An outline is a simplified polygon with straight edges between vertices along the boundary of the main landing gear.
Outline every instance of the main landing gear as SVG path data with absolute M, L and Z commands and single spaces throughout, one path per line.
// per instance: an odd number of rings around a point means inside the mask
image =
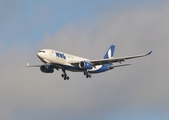
M 86 77 L 87 78 L 91 78 L 92 77 L 90 73 L 87 71 L 85 71 L 84 74 Z
M 67 76 L 66 72 L 63 68 L 62 72 L 63 70 L 63 74 L 60 76 L 64 78 L 64 80 L 69 80 L 69 76 Z
M 69 76 L 67 75 L 65 70 L 63 69 L 62 68 L 63 74 L 61 74 L 61 77 L 65 80 L 69 80 Z M 91 78 L 93 76 L 87 71 L 85 71 L 84 74 L 86 77 L 87 78 Z

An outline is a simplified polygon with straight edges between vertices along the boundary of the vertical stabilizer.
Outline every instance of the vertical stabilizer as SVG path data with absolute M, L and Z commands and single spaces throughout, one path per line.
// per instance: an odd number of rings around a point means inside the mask
M 115 48 L 114 44 L 113 46 L 112 44 L 106 53 L 104 57 L 104 59 L 107 59 L 113 57 Z

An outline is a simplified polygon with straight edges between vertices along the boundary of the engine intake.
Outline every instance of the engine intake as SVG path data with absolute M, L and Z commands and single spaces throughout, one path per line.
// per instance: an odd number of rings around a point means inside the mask
M 85 61 L 83 61 L 79 63 L 79 67 L 82 69 L 92 69 L 93 67 L 94 66 L 90 63 Z
M 51 66 L 42 65 L 40 68 L 41 72 L 46 73 L 53 73 L 54 71 L 53 67 Z

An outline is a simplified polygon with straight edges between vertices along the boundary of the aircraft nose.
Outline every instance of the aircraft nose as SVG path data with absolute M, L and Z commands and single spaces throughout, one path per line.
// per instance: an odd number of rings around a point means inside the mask
M 38 52 L 37 55 L 39 58 L 44 58 L 45 54 L 45 52 L 46 51 L 42 50 Z
M 41 57 L 41 53 L 39 52 L 38 51 L 37 55 L 40 59 Z

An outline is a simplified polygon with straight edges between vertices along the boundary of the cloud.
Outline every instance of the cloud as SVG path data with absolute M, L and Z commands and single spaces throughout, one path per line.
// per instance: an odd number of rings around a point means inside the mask
M 0 119 L 7 119 L 67 119 L 71 120 L 79 119 L 83 120 L 90 119 L 107 119 L 107 116 L 120 111 L 133 111 L 137 110 L 167 112 L 169 109 L 169 97 L 167 91 L 169 91 L 168 84 L 168 57 L 166 53 L 168 49 L 169 13 L 168 5 L 164 5 L 159 9 L 151 9 L 131 11 L 127 11 L 115 16 L 111 14 L 102 18 L 100 17 L 94 24 L 83 22 L 83 26 L 81 22 L 75 24 L 73 23 L 63 28 L 54 35 L 48 34 L 44 35 L 44 39 L 40 41 L 36 49 L 30 50 L 32 49 L 21 50 L 18 46 L 14 46 L 4 54 L 1 50 L 1 60 L 0 93 L 1 97 L 0 102 Z M 138 59 L 127 61 L 135 65 L 128 67 L 119 68 L 112 71 L 96 75 L 93 75 L 93 79 L 86 79 L 82 73 L 74 73 L 68 72 L 71 81 L 65 81 L 60 77 L 61 71 L 50 74 L 44 74 L 39 71 L 39 68 L 26 68 L 25 66 L 26 62 L 31 62 L 37 64 L 41 63 L 36 56 L 37 51 L 42 48 L 50 48 L 85 57 L 95 59 L 102 58 L 108 48 L 112 44 L 116 44 L 116 51 L 115 56 L 120 56 L 129 55 L 147 52 L 153 49 L 153 54 L 145 58 Z

